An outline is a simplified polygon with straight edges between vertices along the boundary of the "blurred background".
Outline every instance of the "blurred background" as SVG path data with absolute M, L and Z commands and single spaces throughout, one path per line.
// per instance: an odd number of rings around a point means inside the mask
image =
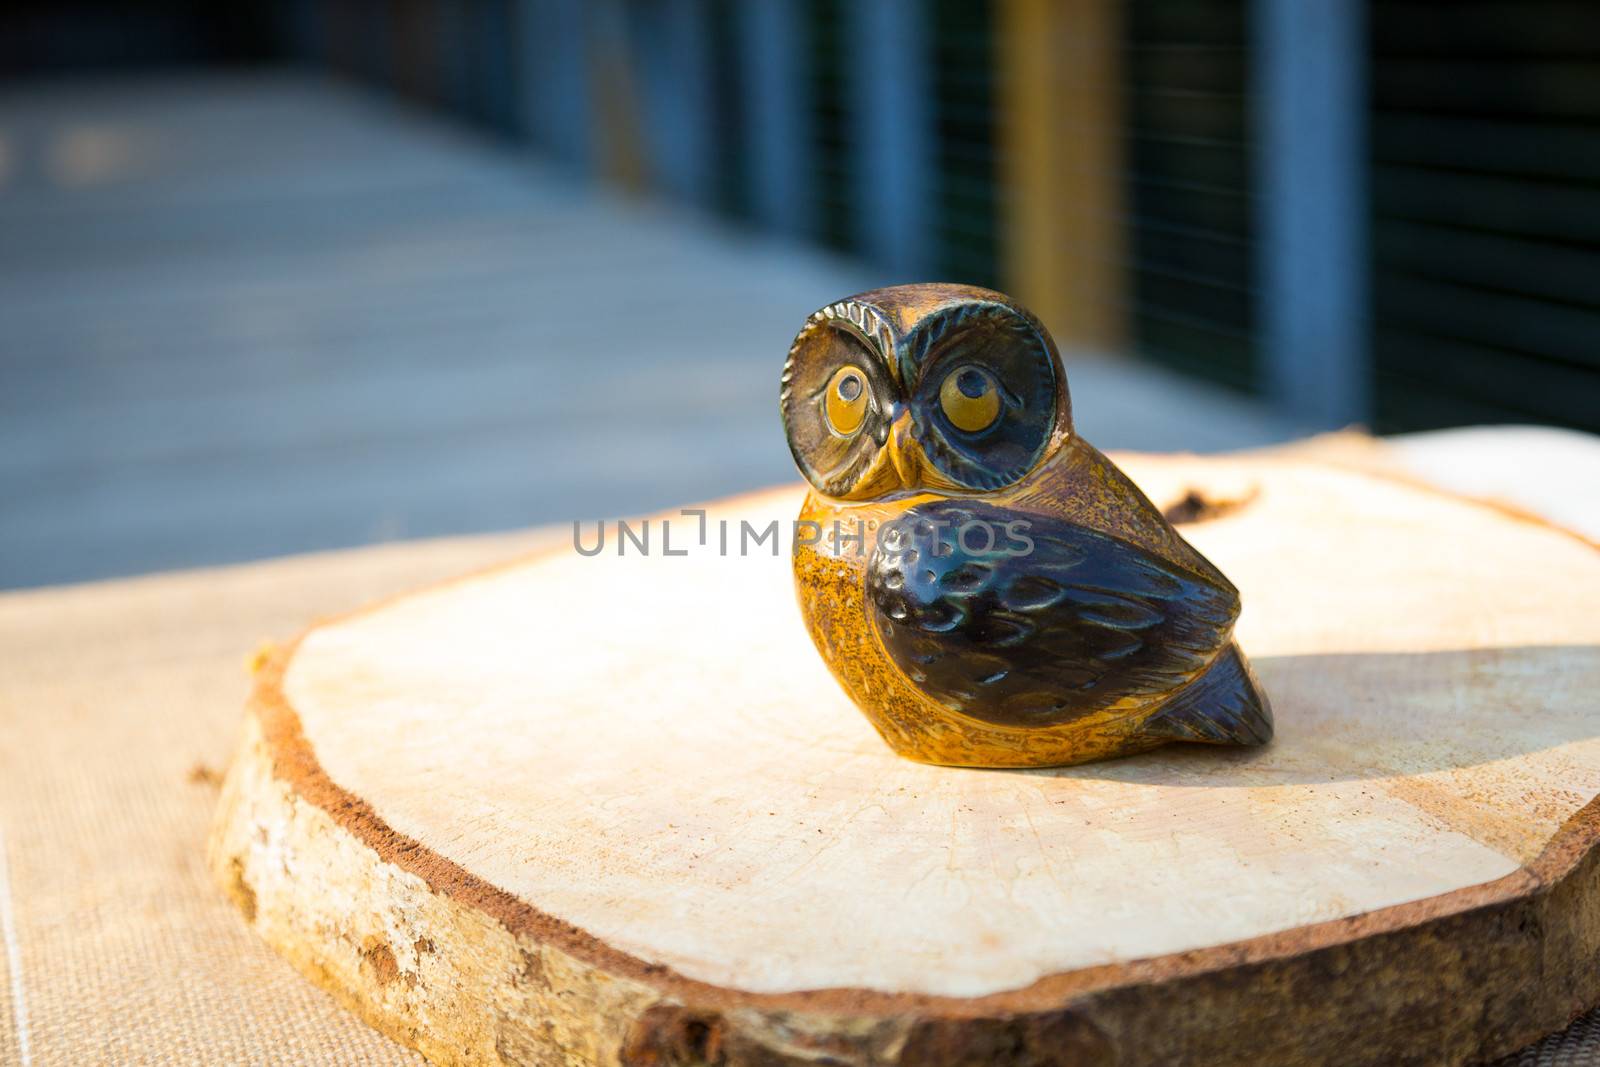
M 794 477 L 775 408 L 778 373 L 790 338 L 810 310 L 857 290 L 905 281 L 947 279 L 1005 288 L 1041 313 L 1065 352 L 1080 430 L 1102 448 L 1221 450 L 1262 445 L 1352 424 L 1386 432 L 1511 422 L 1600 431 L 1600 7 L 1576 0 L 523 0 L 118 4 L 11 2 L 0 16 L 0 586 L 37 585 L 389 540 L 638 513 Z

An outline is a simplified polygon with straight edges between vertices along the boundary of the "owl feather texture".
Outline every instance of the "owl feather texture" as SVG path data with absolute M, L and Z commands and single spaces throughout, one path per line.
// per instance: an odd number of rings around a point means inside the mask
M 1241 602 L 1234 586 L 1186 541 L 1118 467 L 1074 433 L 1066 376 L 1056 347 L 1040 321 L 1003 294 L 970 286 L 925 284 L 875 290 L 829 305 L 809 317 L 794 341 L 783 372 L 780 402 L 790 448 L 810 487 L 799 517 L 821 536 L 796 539 L 793 561 L 799 605 L 816 647 L 844 689 L 896 753 L 928 763 L 991 767 L 1053 766 L 1127 755 L 1175 740 L 1252 747 L 1272 739 L 1270 703 L 1232 635 Z

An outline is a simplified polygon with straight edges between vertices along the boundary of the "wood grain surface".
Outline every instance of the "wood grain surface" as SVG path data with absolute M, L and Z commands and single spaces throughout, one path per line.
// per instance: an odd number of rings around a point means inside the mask
M 58 583 L 381 542 L 638 512 L 771 484 L 793 471 L 771 410 L 782 358 L 808 310 L 890 279 L 883 271 L 653 203 L 608 195 L 522 153 L 357 86 L 289 71 L 115 78 L 89 84 L 13 85 L 0 103 L 0 587 Z M 1288 440 L 1309 429 L 1248 398 L 1143 362 L 1070 353 L 1080 429 L 1102 447 L 1219 451 Z
M 1465 1062 L 1512 1051 L 1600 1000 L 1600 706 L 1600 556 L 1582 539 L 1512 514 L 1408 485 L 1301 460 L 1116 457 L 1155 500 L 1244 501 L 1183 532 L 1240 586 L 1246 607 L 1237 632 L 1275 702 L 1279 739 L 1259 752 L 1179 746 L 1120 761 L 1040 772 L 974 771 L 922 766 L 894 758 L 829 678 L 800 629 L 786 554 L 719 555 L 717 523 L 790 518 L 800 497 L 793 489 L 713 505 L 705 549 L 691 517 L 673 522 L 674 556 L 663 555 L 658 518 L 649 555 L 558 551 L 321 624 L 265 663 L 213 830 L 212 869 L 258 931 L 306 973 L 376 1025 L 440 1062 L 1168 1064 Z

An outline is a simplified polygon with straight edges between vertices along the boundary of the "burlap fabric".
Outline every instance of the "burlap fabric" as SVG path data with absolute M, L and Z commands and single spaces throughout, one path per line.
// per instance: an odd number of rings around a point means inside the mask
M 0 929 L 6 951 L 0 954 L 0 1064 L 416 1063 L 419 1058 L 345 1013 L 252 935 L 207 877 L 202 855 L 219 773 L 232 748 L 248 686 L 247 662 L 263 641 L 292 635 L 315 617 L 508 557 L 562 532 L 406 544 L 139 579 L 0 595 Z M 1599 1012 L 1505 1063 L 1523 1066 L 1600 1064 Z
M 0 1064 L 421 1063 L 420 1058 L 346 1014 L 250 933 L 208 878 L 202 856 L 219 777 L 238 735 L 251 655 L 263 640 L 293 635 L 314 617 L 505 558 L 537 540 L 527 535 L 408 544 L 221 569 L 0 595 L 0 925 L 8 951 L 0 955 Z

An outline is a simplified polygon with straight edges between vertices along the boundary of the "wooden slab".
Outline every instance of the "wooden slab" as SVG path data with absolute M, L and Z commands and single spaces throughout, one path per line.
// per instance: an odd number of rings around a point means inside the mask
M 1275 702 L 1279 739 L 1260 752 L 1178 745 L 1135 758 L 1050 772 L 930 768 L 895 758 L 841 694 L 810 647 L 795 609 L 787 554 L 718 555 L 718 522 L 790 520 L 798 488 L 714 505 L 706 549 L 695 546 L 696 519 L 674 521 L 670 558 L 653 523 L 650 555 L 560 551 L 320 624 L 264 666 L 211 840 L 211 865 L 252 924 L 296 965 L 382 1029 L 440 1062 L 1070 1064 L 1459 1062 L 1509 1051 L 1563 1024 L 1600 997 L 1600 554 L 1575 536 L 1512 514 L 1378 477 L 1285 459 L 1119 458 L 1156 500 L 1246 501 L 1183 530 L 1243 591 L 1239 636 Z

